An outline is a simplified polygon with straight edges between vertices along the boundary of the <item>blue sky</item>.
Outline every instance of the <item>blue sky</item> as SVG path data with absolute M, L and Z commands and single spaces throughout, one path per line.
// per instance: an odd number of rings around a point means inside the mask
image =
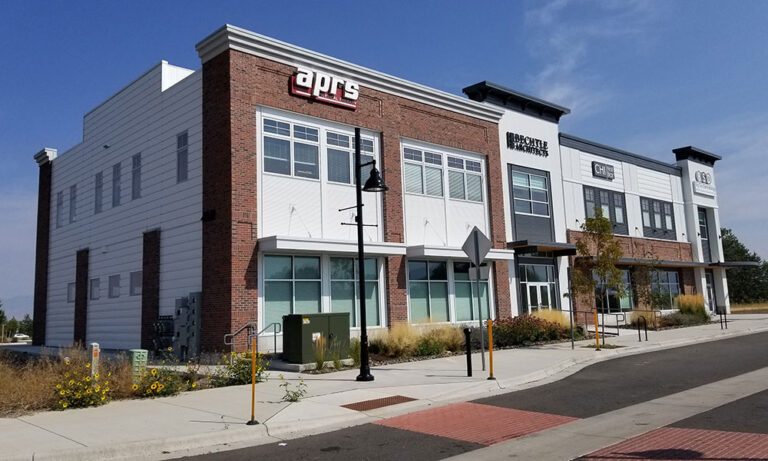
M 9 1 L 0 2 L 0 43 L 4 43 L 0 78 L 0 296 L 9 308 L 27 303 L 33 291 L 37 168 L 31 156 L 45 146 L 65 151 L 80 141 L 83 115 L 160 60 L 195 69 L 201 66 L 193 45 L 226 22 L 403 78 L 457 94 L 465 86 L 485 79 L 570 107 L 573 112 L 561 120 L 562 131 L 672 163 L 672 148 L 691 144 L 724 156 L 716 168 L 722 225 L 731 228 L 752 249 L 767 258 L 768 172 L 768 33 L 768 1 L 657 1 L 623 0 L 585 1 L 416 1 L 268 2 L 246 1 L 206 2 L 93 2 Z

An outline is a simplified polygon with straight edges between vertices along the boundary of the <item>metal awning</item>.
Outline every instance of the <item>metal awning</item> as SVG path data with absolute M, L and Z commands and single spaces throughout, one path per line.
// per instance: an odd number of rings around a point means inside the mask
M 456 259 L 469 259 L 461 248 L 455 247 L 429 246 L 423 245 L 407 246 L 407 256 L 410 258 L 433 258 Z M 515 255 L 513 251 L 500 249 L 491 249 L 485 257 L 486 260 L 513 260 Z
M 507 248 L 512 249 L 518 255 L 542 252 L 552 252 L 554 256 L 558 257 L 563 256 L 569 256 L 576 255 L 576 247 L 574 244 L 562 242 L 534 242 L 527 240 L 520 240 L 507 243 Z
M 258 251 L 275 252 L 318 253 L 342 253 L 357 254 L 357 242 L 354 240 L 345 241 L 339 240 L 317 239 L 285 236 L 269 236 L 258 239 Z M 406 255 L 406 247 L 404 243 L 381 242 L 374 242 L 368 241 L 364 243 L 366 255 L 378 255 L 382 256 L 393 255 Z
M 723 268 L 727 269 L 740 268 L 759 267 L 761 263 L 754 261 L 727 261 L 721 262 L 711 264 L 711 266 Z
M 712 266 L 712 263 L 701 262 L 666 260 L 654 260 L 634 258 L 620 258 L 618 262 L 619 264 L 634 265 L 651 265 L 661 267 L 708 267 Z

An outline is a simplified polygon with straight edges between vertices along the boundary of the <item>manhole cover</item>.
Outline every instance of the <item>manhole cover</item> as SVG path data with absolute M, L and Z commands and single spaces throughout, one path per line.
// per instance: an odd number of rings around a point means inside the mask
M 342 405 L 342 407 L 358 411 L 366 411 L 374 409 L 398 404 L 415 400 L 417 399 L 399 395 L 394 396 L 357 402 L 345 405 Z

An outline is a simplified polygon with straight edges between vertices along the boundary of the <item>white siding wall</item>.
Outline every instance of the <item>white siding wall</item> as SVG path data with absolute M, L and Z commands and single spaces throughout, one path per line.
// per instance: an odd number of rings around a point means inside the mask
M 172 314 L 175 298 L 201 289 L 201 248 L 202 152 L 201 73 L 175 67 L 163 62 L 153 68 L 84 117 L 84 141 L 54 160 L 53 167 L 48 309 L 46 339 L 47 345 L 69 345 L 73 339 L 74 303 L 66 303 L 66 285 L 75 281 L 75 253 L 80 249 L 89 248 L 89 278 L 100 278 L 100 300 L 88 300 L 87 342 L 97 341 L 105 348 L 129 348 L 139 346 L 141 296 L 129 296 L 130 272 L 142 270 L 143 232 L 157 228 L 161 229 L 160 282 L 160 315 Z M 176 183 L 176 134 L 188 131 L 189 180 Z M 131 157 L 141 152 L 141 197 L 131 201 L 132 168 Z M 112 209 L 112 166 L 119 162 L 121 166 L 121 205 Z M 94 214 L 94 192 L 95 176 L 100 171 L 103 177 L 102 213 Z M 69 224 L 69 187 L 77 183 L 77 222 Z M 108 298 L 108 276 L 121 275 L 120 298 Z M 56 193 L 64 191 L 64 225 L 56 228 Z

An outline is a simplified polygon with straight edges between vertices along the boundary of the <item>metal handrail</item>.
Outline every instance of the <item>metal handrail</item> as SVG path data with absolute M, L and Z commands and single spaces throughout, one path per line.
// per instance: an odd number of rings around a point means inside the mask
M 277 353 L 276 342 L 277 334 L 281 332 L 283 326 L 278 322 L 273 322 L 260 331 L 256 332 L 256 329 L 258 325 L 256 321 L 251 321 L 246 323 L 234 332 L 229 334 L 224 334 L 224 344 L 231 347 L 232 352 L 234 352 L 235 343 L 234 338 L 244 331 L 248 330 L 247 339 L 248 341 L 255 337 L 256 338 L 269 329 L 272 328 L 275 336 L 274 343 L 274 352 Z M 257 347 L 258 349 L 258 342 Z

